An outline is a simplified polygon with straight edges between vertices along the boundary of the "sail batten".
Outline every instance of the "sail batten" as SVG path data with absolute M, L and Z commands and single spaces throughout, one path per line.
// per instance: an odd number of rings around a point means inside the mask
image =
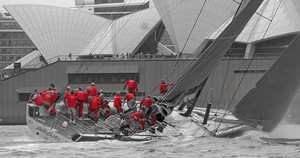
M 172 88 L 165 96 L 164 101 L 169 102 L 175 99 L 179 95 L 201 84 L 209 75 L 214 68 L 215 68 L 229 48 L 243 29 L 247 23 L 253 15 L 262 2 L 262 0 L 254 0 L 252 1 L 248 1 L 247 5 L 242 9 L 239 13 L 220 35 L 203 53 L 195 62 L 185 74 Z
M 299 33 L 289 46 L 278 59 L 265 74 L 257 83 L 255 88 L 250 90 L 242 99 L 237 105 L 234 112 L 235 116 L 251 126 L 255 127 L 259 125 L 263 127 L 262 130 L 267 132 L 271 132 L 278 125 L 285 115 L 295 98 L 299 88 L 300 88 L 300 75 L 299 70 L 300 64 L 299 59 L 300 61 L 300 44 L 300 38 Z

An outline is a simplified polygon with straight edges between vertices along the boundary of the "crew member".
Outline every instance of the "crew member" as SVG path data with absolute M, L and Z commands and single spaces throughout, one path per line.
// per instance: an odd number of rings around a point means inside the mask
M 148 109 L 149 108 L 152 106 L 153 102 L 151 99 L 150 95 L 148 95 L 148 96 L 142 99 L 140 103 L 141 107 L 144 107 Z
M 89 85 L 91 86 L 87 89 L 87 93 L 88 99 L 90 99 L 94 96 L 96 96 L 98 92 L 97 87 L 96 87 L 94 82 L 93 82 Z
M 43 103 L 43 99 L 39 92 L 36 90 L 35 90 L 33 95 L 30 100 L 30 101 L 39 106 L 41 106 L 45 103 Z
M 145 115 L 148 111 L 149 109 L 153 104 L 153 100 L 152 102 L 150 95 L 146 96 L 148 97 L 143 98 L 140 104 L 140 109 L 144 111 Z M 153 115 L 149 117 L 149 119 L 150 125 L 154 125 L 155 124 L 157 119 L 156 115 Z
M 64 93 L 64 103 L 68 97 L 69 96 L 71 91 L 71 87 L 69 86 L 68 85 Z
M 100 110 L 100 114 L 106 118 L 108 118 L 110 115 L 110 107 L 108 103 L 110 103 L 106 100 L 103 100 L 102 104 L 101 102 Z
M 84 91 L 79 87 L 77 92 L 75 94 L 77 98 L 77 104 L 76 109 L 78 109 L 79 117 L 80 120 L 82 120 L 83 110 L 83 104 L 85 100 L 86 96 L 86 92 Z
M 132 93 L 128 92 L 125 96 L 124 99 L 124 103 L 127 102 L 127 105 L 129 109 L 133 109 L 135 106 L 135 102 L 136 104 L 135 100 L 136 98 Z
M 144 111 L 142 110 L 140 110 L 134 113 L 129 116 L 129 121 L 131 121 L 133 119 L 137 122 L 139 126 L 138 129 L 141 130 L 145 129 L 145 120 L 144 122 L 145 118 Z
M 50 109 L 50 114 L 55 116 L 56 114 L 55 108 L 51 106 L 53 105 L 50 103 L 54 103 L 52 102 L 53 98 L 52 100 L 53 96 L 53 91 L 51 89 L 50 87 L 49 89 L 43 92 L 42 96 L 44 104 L 44 106 L 48 112 Z
M 98 114 L 99 106 L 101 101 L 100 100 L 100 96 L 99 98 L 100 93 L 98 93 L 98 95 L 92 97 L 92 99 L 90 101 L 90 105 L 88 109 L 87 117 L 89 117 L 90 113 L 93 112 L 94 114 L 94 121 L 97 122 L 98 120 Z
M 56 87 L 55 88 L 54 84 L 50 84 L 50 88 L 52 89 L 53 93 L 52 103 L 54 104 L 57 100 L 58 98 L 58 93 Z
M 123 110 L 121 106 L 122 106 L 122 102 L 120 94 L 120 91 L 117 91 L 115 96 L 114 99 L 114 106 L 117 110 L 118 114 L 122 114 L 123 112 Z
M 128 92 L 134 94 L 132 95 L 136 96 L 136 94 L 138 91 L 138 86 L 136 80 L 135 82 L 135 77 L 132 77 L 132 79 L 127 81 L 124 85 L 123 89 L 125 90 L 127 86 L 128 88 Z
M 76 106 L 76 102 L 77 98 L 75 95 L 73 89 L 70 94 L 68 96 L 66 100 L 67 100 L 68 104 L 68 113 L 70 114 L 70 118 L 69 122 L 75 124 L 76 124 L 75 120 L 76 114 L 76 109 L 75 111 Z
M 163 78 L 162 81 L 160 85 L 159 86 L 159 91 L 161 96 L 165 95 L 166 94 L 168 90 L 168 86 L 172 86 L 174 84 L 171 84 L 165 83 L 165 80 Z

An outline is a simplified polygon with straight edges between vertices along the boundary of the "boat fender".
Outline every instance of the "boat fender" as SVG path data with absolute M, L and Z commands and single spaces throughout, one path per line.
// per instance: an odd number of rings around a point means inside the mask
M 62 124 L 62 127 L 65 128 L 69 125 L 68 124 L 65 120 Z

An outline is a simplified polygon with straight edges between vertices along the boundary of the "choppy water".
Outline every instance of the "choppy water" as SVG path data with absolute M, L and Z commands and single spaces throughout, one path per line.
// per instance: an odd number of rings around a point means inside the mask
M 27 126 L 0 126 L 0 157 L 80 157 L 143 157 L 223 157 L 289 157 L 293 158 L 300 157 L 300 148 L 296 145 L 288 145 L 269 143 L 264 142 L 260 139 L 261 133 L 253 131 L 246 133 L 242 136 L 237 138 L 217 138 L 213 137 L 195 138 L 191 136 L 173 137 L 147 142 L 123 142 L 115 140 L 109 140 L 94 142 L 64 143 L 56 143 L 48 142 L 33 135 Z

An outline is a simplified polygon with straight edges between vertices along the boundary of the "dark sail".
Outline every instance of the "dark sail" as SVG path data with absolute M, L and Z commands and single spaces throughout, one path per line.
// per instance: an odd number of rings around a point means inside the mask
M 250 90 L 249 92 L 237 105 L 234 113 L 236 117 L 248 124 L 264 131 L 271 132 L 280 122 L 283 118 L 293 101 L 295 97 L 300 86 L 300 74 L 299 70 L 300 66 L 300 38 L 299 33 L 290 45 L 283 53 L 279 58 L 266 73 L 257 83 L 255 88 Z
M 162 98 L 164 103 L 171 102 L 175 102 L 176 98 L 185 92 L 201 84 L 210 74 L 213 69 L 217 66 L 221 59 L 243 29 L 255 12 L 262 2 L 262 0 L 252 0 L 250 1 L 246 1 L 247 4 L 239 13 L 212 44 L 202 54 L 193 64 L 169 92 Z

